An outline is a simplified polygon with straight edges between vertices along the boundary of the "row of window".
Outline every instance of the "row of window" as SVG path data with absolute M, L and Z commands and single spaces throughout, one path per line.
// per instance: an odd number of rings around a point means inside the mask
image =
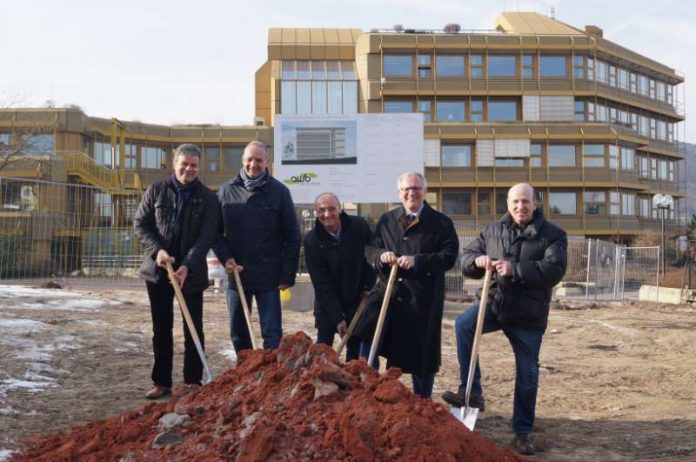
M 383 56 L 383 76 L 389 78 L 414 78 L 414 62 L 416 74 L 419 79 L 444 78 L 462 78 L 477 79 L 486 77 L 491 78 L 533 79 L 542 78 L 567 79 L 571 72 L 574 79 L 592 80 L 661 101 L 673 104 L 673 85 L 585 55 L 568 56 L 560 55 L 525 55 L 435 54 L 420 53 L 416 55 L 402 54 L 387 54 Z
M 575 168 L 580 165 L 587 168 L 607 168 L 635 172 L 642 178 L 674 182 L 676 177 L 676 160 L 653 157 L 649 157 L 645 154 L 637 154 L 633 148 L 611 144 L 554 144 L 546 145 L 532 142 L 529 147 L 529 154 L 522 157 L 501 157 L 475 156 L 475 144 L 443 144 L 440 149 L 440 158 L 433 162 L 426 161 L 426 166 L 459 167 L 484 167 L 488 166 L 503 167 L 528 167 L 537 168 L 548 167 L 552 168 L 557 167 Z
M 358 110 L 358 81 L 331 81 L 288 80 L 281 82 L 281 114 L 356 114 Z
M 295 61 L 291 60 L 283 60 L 281 66 L 281 80 L 356 80 L 357 77 L 353 61 L 326 61 L 316 60 L 312 61 L 304 60 Z
M 575 117 L 575 121 L 604 122 L 609 122 L 623 125 L 632 129 L 641 135 L 650 138 L 670 142 L 674 142 L 674 124 L 661 120 L 614 107 L 589 101 L 575 101 L 574 105 Z
M 660 211 L 652 203 L 650 196 L 640 195 L 629 192 L 596 190 L 583 192 L 571 191 L 548 191 L 548 210 L 551 216 L 578 215 L 578 197 L 582 197 L 583 201 L 580 205 L 585 215 L 637 216 L 643 218 L 660 218 Z M 507 191 L 493 191 L 489 189 L 480 189 L 476 191 L 442 191 L 442 212 L 450 216 L 472 216 L 475 206 L 478 217 L 488 217 L 494 215 L 490 212 L 495 211 L 495 215 L 501 215 L 507 212 Z M 537 190 L 537 206 L 543 206 L 544 200 L 544 192 Z M 666 218 L 674 219 L 676 206 L 666 211 Z
M 12 135 L 8 133 L 0 133 L 0 149 L 17 149 L 26 155 L 48 155 L 55 153 L 55 138 L 53 134 L 30 134 Z

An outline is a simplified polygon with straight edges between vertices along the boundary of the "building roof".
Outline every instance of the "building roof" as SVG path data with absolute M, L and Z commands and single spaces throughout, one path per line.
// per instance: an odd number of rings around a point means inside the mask
M 566 24 L 541 14 L 532 12 L 503 12 L 496 17 L 495 22 L 496 29 L 509 33 L 524 35 L 587 35 L 584 32 Z
M 268 45 L 310 45 L 314 44 L 323 45 L 347 45 L 354 46 L 358 37 L 363 34 L 363 30 L 356 28 L 339 28 L 270 28 L 268 38 Z

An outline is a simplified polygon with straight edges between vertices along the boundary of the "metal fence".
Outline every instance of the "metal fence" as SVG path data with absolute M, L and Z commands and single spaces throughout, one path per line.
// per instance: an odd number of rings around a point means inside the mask
M 142 191 L 126 190 L 112 190 L 90 186 L 0 177 L 0 278 L 3 283 L 23 283 L 59 279 L 61 283 L 77 285 L 95 285 L 106 284 L 113 286 L 141 285 L 136 273 L 141 260 L 141 247 L 133 229 L 132 218 L 142 195 Z M 568 268 L 564 279 L 565 295 L 595 299 L 619 299 L 636 297 L 641 284 L 658 284 L 660 247 L 628 247 L 605 241 L 571 237 L 568 249 Z M 452 269 L 446 273 L 446 291 L 449 298 L 460 298 L 473 295 L 482 282 L 464 278 L 461 272 L 461 255 Z M 461 249 L 475 238 L 481 230 L 471 223 L 455 222 Z M 313 218 L 298 213 L 304 232 L 313 227 Z

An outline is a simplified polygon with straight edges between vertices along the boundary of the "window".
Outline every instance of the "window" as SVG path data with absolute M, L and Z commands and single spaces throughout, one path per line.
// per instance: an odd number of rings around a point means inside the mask
M 470 55 L 470 78 L 482 78 L 483 74 L 482 69 L 482 65 L 483 63 L 481 55 Z
M 13 210 L 19 210 L 21 207 L 21 186 L 19 183 L 12 181 L 3 181 L 0 185 L 0 193 L 2 200 L 3 208 Z
M 574 71 L 574 78 L 578 79 L 582 79 L 585 77 L 584 68 L 584 57 L 581 55 L 577 55 L 573 57 Z
M 648 157 L 644 156 L 638 156 L 639 164 L 639 176 L 644 178 L 648 178 L 650 173 L 649 165 L 649 161 Z
M 510 158 L 496 157 L 495 160 L 495 167 L 524 167 L 524 158 Z
M 296 93 L 296 81 L 281 81 L 281 114 L 297 114 Z
M 55 146 L 54 135 L 50 134 L 26 134 L 22 136 L 22 153 L 26 155 L 40 155 L 53 154 L 55 150 Z
M 312 114 L 327 114 L 327 81 L 312 81 Z
M 311 85 L 312 81 L 296 81 L 297 95 L 297 114 L 310 114 L 312 106 L 311 107 L 312 96 L 311 92 L 312 90 Z
M 576 192 L 549 192 L 549 210 L 552 215 L 576 215 Z
M 604 83 L 608 83 L 608 68 L 607 63 L 597 60 L 597 71 L 596 75 L 597 77 L 597 81 Z
M 639 206 L 638 215 L 643 218 L 650 218 L 651 206 L 651 202 L 650 198 L 644 197 L 639 197 Z
M 630 73 L 629 76 L 629 88 L 630 92 L 635 93 L 637 93 L 637 75 L 634 73 Z
M 442 145 L 441 150 L 442 161 L 441 164 L 444 167 L 471 167 L 471 145 Z
M 635 163 L 635 150 L 627 147 L 620 147 L 621 157 L 621 169 L 624 170 L 635 171 L 636 166 Z
M 575 145 L 549 145 L 548 150 L 548 163 L 549 167 L 575 167 Z
M 102 142 L 94 142 L 93 148 L 94 150 L 94 159 L 96 163 L 109 167 L 113 166 L 112 165 L 112 156 L 111 147 L 110 143 Z M 115 157 L 116 166 L 118 166 L 119 161 L 119 157 L 117 154 Z M 118 146 L 116 148 L 118 151 Z
M 583 197 L 584 195 L 584 206 L 585 214 L 592 215 L 602 215 L 606 214 L 606 193 L 603 191 L 585 191 Z
M 587 60 L 587 76 L 588 80 L 594 80 L 595 76 L 595 60 L 592 58 L 588 57 Z
M 473 100 L 470 104 L 470 122 L 478 122 L 483 121 L 483 102 L 480 100 Z
M 157 169 L 161 169 L 165 164 L 166 154 L 164 149 L 159 147 L 145 146 L 141 146 L 141 168 Z
M 622 215 L 627 216 L 634 216 L 636 212 L 635 211 L 635 195 L 630 193 L 621 193 L 621 207 Z
M 137 159 L 137 146 L 132 144 L 125 144 L 125 168 L 131 170 L 136 169 Z
M 629 74 L 627 70 L 620 68 L 619 71 L 619 86 L 621 89 L 628 90 L 628 74 Z
M 219 171 L 220 149 L 219 147 L 205 147 L 205 171 L 212 173 Z
M 408 55 L 384 55 L 384 71 L 383 73 L 385 77 L 412 77 L 412 56 Z
M 530 167 L 542 167 L 542 144 L 530 144 Z
M 345 114 L 357 114 L 358 110 L 358 92 L 357 81 L 343 81 L 342 84 L 343 95 L 342 104 L 343 102 L 342 113 Z
M 533 73 L 533 55 L 522 55 L 522 79 L 533 79 L 534 74 Z
M 451 193 L 445 192 L 443 195 L 443 213 L 446 215 L 471 215 L 471 204 L 472 194 L 468 192 Z
M 619 215 L 620 209 L 620 194 L 615 191 L 609 191 L 609 211 L 610 215 Z
M 437 77 L 464 77 L 465 73 L 464 71 L 465 67 L 464 56 L 460 55 L 436 55 L 435 60 Z
M 282 61 L 281 70 L 281 93 L 280 97 L 282 114 L 357 114 L 357 78 L 353 61 L 318 61 Z
M 478 216 L 491 216 L 491 190 L 479 190 L 477 196 L 477 200 Z
M 424 55 L 420 54 L 417 56 L 418 72 L 418 77 L 424 79 L 431 78 L 431 55 Z
M 495 207 L 496 211 L 496 215 L 504 215 L 507 211 L 507 191 L 496 191 L 496 202 Z
M 574 104 L 574 120 L 577 121 L 584 121 L 585 119 L 585 103 L 582 101 L 575 101 Z
M 436 103 L 437 121 L 461 121 L 465 120 L 465 105 L 464 101 L 439 101 Z
M 658 163 L 658 178 L 661 180 L 666 180 L 668 179 L 667 166 L 667 161 L 665 160 L 659 160 Z
M 500 56 L 492 55 L 487 57 L 487 71 L 489 77 L 516 77 L 516 60 L 514 56 Z
M 566 78 L 566 56 L 542 56 L 540 58 L 540 76 L 543 78 Z
M 409 113 L 413 112 L 413 103 L 410 101 L 384 101 L 384 113 Z
M 583 163 L 584 167 L 605 167 L 605 157 L 604 153 L 605 149 L 603 144 L 585 144 L 583 147 Z
M 609 85 L 613 87 L 617 87 L 617 80 L 616 82 L 617 76 L 617 70 L 615 66 L 611 65 L 609 67 Z
M 225 148 L 223 155 L 224 168 L 231 171 L 236 171 L 241 169 L 241 159 L 243 152 L 243 148 Z
M 619 156 L 619 149 L 617 145 L 610 144 L 608 146 L 609 164 L 609 168 L 612 169 L 616 169 L 618 168 Z
M 488 121 L 517 121 L 517 101 L 489 101 L 488 106 Z
M 432 102 L 429 100 L 420 100 L 417 104 L 418 108 L 418 112 L 422 113 L 425 121 L 427 122 L 432 120 Z

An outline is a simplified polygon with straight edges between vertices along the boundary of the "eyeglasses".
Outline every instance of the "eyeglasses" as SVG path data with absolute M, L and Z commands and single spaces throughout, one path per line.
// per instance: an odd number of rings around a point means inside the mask
M 413 192 L 419 192 L 423 190 L 425 188 L 418 186 L 411 186 L 407 187 L 400 187 L 400 190 L 404 192 L 410 191 Z

